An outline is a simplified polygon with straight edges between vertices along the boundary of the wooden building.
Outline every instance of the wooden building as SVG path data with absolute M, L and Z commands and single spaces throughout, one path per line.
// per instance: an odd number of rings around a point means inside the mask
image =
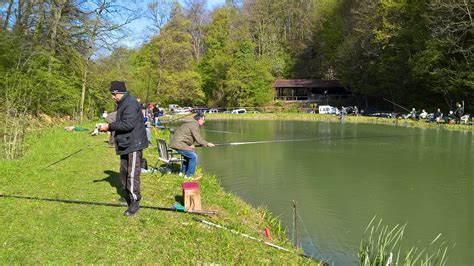
M 275 91 L 275 100 L 288 101 L 307 101 L 316 102 L 326 100 L 329 98 L 343 98 L 350 94 L 340 83 L 338 80 L 326 80 L 304 79 L 279 79 L 274 82 L 273 87 Z

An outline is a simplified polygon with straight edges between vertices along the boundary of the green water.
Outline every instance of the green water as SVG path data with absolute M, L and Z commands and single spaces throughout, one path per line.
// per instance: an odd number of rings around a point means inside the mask
M 206 171 L 217 175 L 226 190 L 239 196 L 254 206 L 265 205 L 276 215 L 280 217 L 289 230 L 290 238 L 292 223 L 292 200 L 299 202 L 299 210 L 304 224 L 299 225 L 302 245 L 306 253 L 326 260 L 335 265 L 353 265 L 357 263 L 357 250 L 365 228 L 374 215 L 383 219 L 384 223 L 391 227 L 397 224 L 407 223 L 403 244 L 407 249 L 412 246 L 425 247 L 441 232 L 440 242 L 444 241 L 449 248 L 448 265 L 474 265 L 474 175 L 474 139 L 471 132 L 455 132 L 443 130 L 410 128 L 374 125 L 362 125 L 297 121 L 207 121 L 203 133 L 206 139 L 215 143 L 270 140 L 288 140 L 311 139 L 304 141 L 227 146 L 199 150 L 199 164 Z

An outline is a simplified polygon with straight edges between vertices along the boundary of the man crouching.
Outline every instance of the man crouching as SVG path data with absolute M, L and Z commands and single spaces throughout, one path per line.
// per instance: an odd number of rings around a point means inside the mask
M 123 185 L 129 194 L 126 197 L 128 208 L 124 213 L 125 217 L 133 215 L 139 210 L 141 197 L 140 188 L 140 174 L 143 155 L 143 149 L 148 148 L 148 141 L 146 135 L 145 127 L 143 122 L 144 118 L 142 114 L 141 107 L 137 100 L 127 92 L 125 83 L 120 81 L 112 81 L 110 90 L 113 98 L 117 102 L 116 121 L 109 124 L 105 124 L 100 127 L 100 131 L 115 131 L 115 144 L 116 154 L 120 156 L 120 178 Z

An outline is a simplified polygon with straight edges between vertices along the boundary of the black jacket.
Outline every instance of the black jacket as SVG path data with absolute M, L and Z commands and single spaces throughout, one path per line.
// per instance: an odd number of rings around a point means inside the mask
M 115 131 L 116 149 L 116 155 L 122 155 L 127 154 L 135 151 L 142 150 L 148 147 L 148 142 L 145 129 L 144 120 L 140 105 L 136 99 L 127 92 L 120 100 L 117 105 L 117 113 L 116 122 L 114 122 L 109 124 L 109 131 Z
M 153 116 L 155 117 L 159 117 L 160 115 L 160 110 L 158 106 L 155 106 L 153 110 Z

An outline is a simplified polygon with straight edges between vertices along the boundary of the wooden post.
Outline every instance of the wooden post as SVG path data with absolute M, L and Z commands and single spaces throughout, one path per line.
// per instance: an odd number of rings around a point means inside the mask
M 293 209 L 294 207 L 293 216 L 293 240 L 294 248 L 297 249 L 298 249 L 299 245 L 298 233 L 297 218 L 297 203 L 294 199 L 293 202 Z

